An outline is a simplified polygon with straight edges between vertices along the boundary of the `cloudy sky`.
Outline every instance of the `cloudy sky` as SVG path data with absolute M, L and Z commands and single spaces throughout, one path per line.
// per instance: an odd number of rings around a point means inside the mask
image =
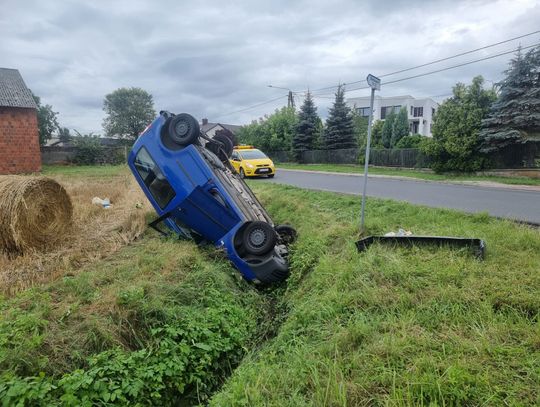
M 465 1 L 355 0 L 261 1 L 150 1 L 0 0 L 0 67 L 19 68 L 27 85 L 58 112 L 61 124 L 85 132 L 101 132 L 103 97 L 119 87 L 140 87 L 153 94 L 157 111 L 188 112 L 199 118 L 234 124 L 248 123 L 286 103 L 286 97 L 249 110 L 239 110 L 285 95 L 286 91 L 268 87 L 269 84 L 301 91 L 361 80 L 369 73 L 380 75 L 431 61 L 535 31 L 540 30 L 540 0 Z M 497 58 L 413 80 L 383 86 L 382 97 L 408 94 L 418 97 L 447 95 L 457 81 L 468 82 L 474 75 L 481 74 L 490 81 L 499 81 L 510 56 Z M 396 79 L 472 60 L 540 42 L 540 33 L 473 54 L 388 78 Z M 320 114 L 324 116 L 331 101 L 331 94 L 316 99 Z M 367 89 L 347 92 L 350 97 L 367 95 Z

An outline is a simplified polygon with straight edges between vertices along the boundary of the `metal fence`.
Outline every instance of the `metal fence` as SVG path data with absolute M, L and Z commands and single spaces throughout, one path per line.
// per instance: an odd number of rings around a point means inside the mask
M 518 144 L 504 150 L 490 157 L 492 168 L 540 168 L 540 141 L 531 141 L 523 144 Z M 413 148 L 406 149 L 370 149 L 370 164 L 376 166 L 411 168 L 430 168 L 431 164 L 430 158 L 424 154 L 421 150 Z M 302 152 L 299 162 L 308 164 L 313 163 L 344 164 L 358 164 L 363 163 L 364 151 L 359 149 L 340 149 L 338 150 L 309 150 Z M 296 161 L 290 151 L 275 151 L 273 152 L 268 152 L 269 157 L 278 162 L 289 162 Z
M 416 167 L 427 167 L 429 164 L 428 159 L 417 149 L 372 149 L 370 152 L 370 164 L 378 166 L 401 167 L 415 168 Z M 340 149 L 336 150 L 307 150 L 302 153 L 299 161 L 304 163 L 358 164 L 363 162 L 364 155 L 364 151 L 359 149 Z M 289 162 L 294 161 L 292 154 L 286 151 L 275 151 L 267 153 L 271 158 L 278 162 Z

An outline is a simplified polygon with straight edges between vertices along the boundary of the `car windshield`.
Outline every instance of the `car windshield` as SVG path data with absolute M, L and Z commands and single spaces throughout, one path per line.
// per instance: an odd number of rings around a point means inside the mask
M 259 150 L 244 150 L 246 151 L 242 151 L 241 154 L 242 158 L 246 160 L 253 159 L 258 159 L 267 158 L 267 157 L 264 153 Z

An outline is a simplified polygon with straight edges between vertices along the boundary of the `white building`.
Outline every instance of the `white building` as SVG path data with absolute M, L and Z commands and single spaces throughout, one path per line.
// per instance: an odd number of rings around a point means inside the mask
M 392 112 L 398 113 L 403 106 L 407 108 L 410 130 L 411 134 L 419 134 L 430 137 L 432 136 L 431 127 L 433 115 L 438 107 L 438 103 L 429 98 L 416 99 L 408 94 L 404 96 L 388 97 L 375 96 L 374 105 L 373 120 L 384 120 L 386 116 Z M 367 117 L 369 116 L 370 96 L 347 99 L 347 104 L 353 109 L 361 115 Z

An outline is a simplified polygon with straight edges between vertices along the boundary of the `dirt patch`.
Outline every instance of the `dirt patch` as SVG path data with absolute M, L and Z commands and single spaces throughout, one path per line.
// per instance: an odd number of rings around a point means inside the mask
M 108 178 L 78 178 L 67 176 L 55 176 L 55 180 L 67 191 L 73 205 L 72 228 L 63 234 L 61 241 L 49 246 L 48 251 L 26 250 L 23 255 L 14 258 L 5 254 L 0 254 L 0 292 L 10 294 L 38 283 L 49 281 L 63 275 L 76 273 L 83 263 L 96 260 L 109 255 L 140 236 L 146 228 L 145 215 L 151 209 L 144 195 L 131 176 L 127 174 Z M 92 204 L 92 197 L 110 198 L 112 206 L 108 209 Z

